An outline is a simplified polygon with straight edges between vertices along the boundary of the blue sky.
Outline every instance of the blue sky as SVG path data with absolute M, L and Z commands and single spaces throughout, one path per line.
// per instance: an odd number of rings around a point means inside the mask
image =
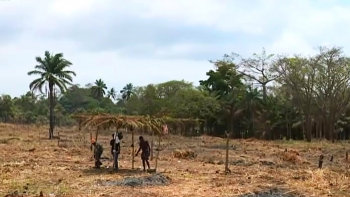
M 350 5 L 344 1 L 328 0 L 249 0 L 245 1 L 233 0 L 111 0 L 98 1 L 94 0 L 6 0 L 0 2 L 0 94 L 5 93 L 17 96 L 29 90 L 28 84 L 34 79 L 26 74 L 36 65 L 35 56 L 43 56 L 45 49 L 55 53 L 63 52 L 65 57 L 73 63 L 72 69 L 78 74 L 73 83 L 85 84 L 91 83 L 100 78 L 104 80 L 109 88 L 113 87 L 119 90 L 127 83 L 132 83 L 137 86 L 177 79 L 196 82 L 206 77 L 205 72 L 214 67 L 207 60 L 219 59 L 226 53 L 236 52 L 246 57 L 265 48 L 267 53 L 282 54 L 312 54 L 318 45 L 337 46 L 344 47 L 344 51 L 348 52 L 350 48 Z

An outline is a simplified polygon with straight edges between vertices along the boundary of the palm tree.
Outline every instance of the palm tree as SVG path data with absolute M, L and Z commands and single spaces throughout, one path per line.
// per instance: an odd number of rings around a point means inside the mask
M 99 80 L 96 80 L 94 84 L 91 88 L 92 92 L 92 95 L 99 99 L 103 98 L 106 93 L 106 91 L 105 91 L 107 88 L 106 84 L 101 79 L 97 79 Z
M 14 116 L 14 104 L 12 99 L 10 95 L 1 95 L 0 98 L 0 114 L 4 122 L 8 122 L 9 118 Z
M 45 58 L 37 57 L 35 59 L 39 64 L 35 66 L 33 71 L 28 72 L 28 76 L 35 75 L 39 75 L 39 77 L 31 82 L 29 86 L 31 91 L 39 90 L 42 94 L 43 87 L 48 85 L 49 91 L 49 102 L 50 120 L 49 139 L 52 139 L 53 135 L 54 125 L 54 95 L 55 87 L 57 86 L 59 90 L 63 93 L 67 90 L 67 85 L 71 85 L 73 81 L 73 76 L 76 76 L 76 73 L 74 71 L 66 70 L 68 68 L 73 64 L 64 58 L 62 53 L 51 55 L 49 51 L 45 51 Z
M 116 100 L 116 92 L 114 88 L 111 88 L 107 93 L 107 97 L 111 99 Z
M 247 126 L 248 124 L 249 131 L 247 132 L 251 132 L 251 138 L 254 134 L 255 130 L 254 126 L 255 116 L 255 112 L 259 110 L 261 108 L 263 101 L 263 94 L 256 88 L 251 87 L 253 86 L 247 86 L 247 89 L 244 97 L 245 103 L 245 110 L 250 114 L 248 119 L 246 121 Z
M 128 83 L 120 92 L 122 95 L 122 99 L 125 100 L 129 100 L 132 94 L 133 96 L 134 92 L 134 87 L 132 83 Z
M 263 100 L 263 105 L 261 110 L 257 112 L 257 119 L 259 131 L 265 139 L 270 140 L 275 140 L 278 136 L 274 132 L 276 127 L 283 122 L 283 120 L 281 114 L 281 105 L 280 101 L 277 97 L 269 96 L 269 94 L 264 102 Z

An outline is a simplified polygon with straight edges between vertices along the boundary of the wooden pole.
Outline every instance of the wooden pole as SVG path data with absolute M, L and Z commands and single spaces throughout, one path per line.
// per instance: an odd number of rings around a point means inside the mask
M 230 137 L 229 133 L 226 132 L 228 131 L 225 131 L 226 135 L 226 151 L 225 166 L 225 173 L 229 173 L 230 171 L 230 169 L 228 168 L 229 158 L 228 160 L 229 156 L 228 158 L 229 154 L 229 135 Z
M 157 153 L 155 164 L 155 170 L 157 170 L 158 162 L 160 148 L 161 136 L 161 134 L 159 134 L 158 142 Z
M 154 130 L 152 129 L 151 145 L 151 149 L 150 158 L 151 162 L 153 160 L 153 156 L 154 142 Z
M 95 135 L 95 140 L 97 144 L 97 140 L 99 131 L 99 127 L 97 127 Z M 92 132 L 91 134 L 91 140 L 92 138 Z M 91 145 L 91 151 L 92 149 L 92 143 Z M 93 156 L 91 157 L 94 157 L 94 153 Z M 94 146 L 94 148 L 95 148 L 95 147 Z
M 82 138 L 83 142 L 83 146 L 82 144 L 83 147 L 81 148 L 85 148 L 86 144 L 86 136 L 87 132 L 86 134 L 86 129 L 84 129 Z
M 90 129 L 90 141 L 91 142 L 93 137 L 92 136 L 92 131 Z M 92 152 L 93 149 L 93 145 L 90 143 L 90 149 Z
M 99 128 L 97 127 L 95 135 L 95 139 L 97 143 L 99 131 Z
M 323 165 L 323 161 L 324 157 L 323 155 L 320 155 L 319 160 L 319 169 L 321 169 Z
M 346 160 L 348 160 L 348 150 L 346 153 Z
M 134 160 L 135 155 L 135 151 L 133 150 L 135 150 L 134 143 L 134 129 L 133 128 L 129 128 L 131 129 L 132 139 L 132 169 L 134 169 L 134 165 L 135 159 Z
M 57 140 L 57 145 L 60 146 L 60 133 L 59 128 L 55 128 L 57 129 L 57 137 L 58 135 Z
M 38 126 L 39 130 L 39 145 L 41 145 L 41 134 L 40 136 L 41 130 L 41 126 L 40 125 Z

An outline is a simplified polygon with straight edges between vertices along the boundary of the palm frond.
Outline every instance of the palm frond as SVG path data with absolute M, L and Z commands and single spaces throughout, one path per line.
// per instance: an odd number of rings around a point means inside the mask
M 72 118 L 78 121 L 82 126 L 87 127 L 96 127 L 105 129 L 116 128 L 140 129 L 148 131 L 154 131 L 158 134 L 163 134 L 163 126 L 166 124 L 174 124 L 178 125 L 189 124 L 197 124 L 204 121 L 200 119 L 177 119 L 169 117 L 161 117 L 139 116 L 116 115 L 104 113 L 92 113 L 88 114 L 84 113 L 79 113 L 81 114 L 76 114 L 72 115 Z

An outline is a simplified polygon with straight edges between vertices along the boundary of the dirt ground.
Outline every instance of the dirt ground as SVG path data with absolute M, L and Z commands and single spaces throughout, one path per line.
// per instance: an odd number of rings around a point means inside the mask
M 159 156 L 157 173 L 146 173 L 141 171 L 141 162 L 139 157 L 135 158 L 135 169 L 131 171 L 131 134 L 124 132 L 120 158 L 120 171 L 116 173 L 110 172 L 112 164 L 109 143 L 113 131 L 102 131 L 97 139 L 104 147 L 102 169 L 93 169 L 92 153 L 90 149 L 89 138 L 89 130 L 79 131 L 75 128 L 59 128 L 61 138 L 59 146 L 57 140 L 47 140 L 47 128 L 41 128 L 17 125 L 0 124 L 0 181 L 0 196 L 37 196 L 41 193 L 45 196 L 126 196 L 172 197 L 179 196 L 206 196 L 275 197 L 285 197 L 302 196 L 311 197 L 334 196 L 338 197 L 350 196 L 350 161 L 345 160 L 346 151 L 350 151 L 350 142 L 338 142 L 334 144 L 322 141 L 310 143 L 291 141 L 278 141 L 272 142 L 249 139 L 245 140 L 230 140 L 229 165 L 231 173 L 225 175 L 225 139 L 206 136 L 194 137 L 167 136 L 162 139 Z M 324 157 L 323 168 L 318 170 L 318 159 L 322 153 Z M 147 141 L 152 141 L 152 136 L 144 135 Z M 155 158 L 151 162 L 151 167 L 155 166 Z M 139 134 L 135 134 L 135 146 L 136 140 Z M 333 155 L 333 161 L 330 160 Z

